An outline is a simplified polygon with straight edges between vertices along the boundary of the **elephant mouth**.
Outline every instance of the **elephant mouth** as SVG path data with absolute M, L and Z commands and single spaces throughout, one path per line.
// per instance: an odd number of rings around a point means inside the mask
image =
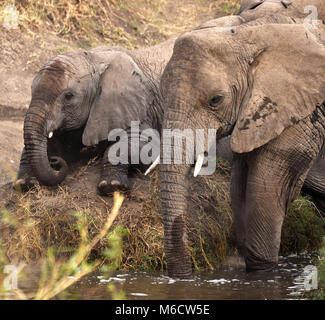
M 207 152 L 206 151 L 202 153 L 201 153 L 198 155 L 197 155 L 194 167 L 194 171 L 193 176 L 196 177 L 198 176 L 201 170 L 204 165 L 206 156 L 207 156 Z M 161 159 L 159 155 L 156 159 L 147 170 L 145 173 L 145 175 L 147 175 L 154 170 L 159 166 Z

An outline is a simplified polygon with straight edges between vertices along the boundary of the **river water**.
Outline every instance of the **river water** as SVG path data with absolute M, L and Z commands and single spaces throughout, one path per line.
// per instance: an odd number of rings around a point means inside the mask
M 172 279 L 161 273 L 132 272 L 124 273 L 119 272 L 110 277 L 106 277 L 99 273 L 92 274 L 85 277 L 56 298 L 65 299 L 110 300 L 114 298 L 130 300 L 145 300 L 150 299 L 163 300 L 261 300 L 306 299 L 305 292 L 317 287 L 317 269 L 312 264 L 312 255 L 308 254 L 292 255 L 288 257 L 280 257 L 278 270 L 261 273 L 246 273 L 244 267 L 236 265 L 222 267 L 218 270 L 194 274 L 192 279 L 184 281 Z M 40 273 L 33 268 L 31 273 L 27 273 L 23 279 L 19 281 L 19 288 L 25 293 L 30 295 L 36 292 L 38 288 Z M 10 294 L 5 297 L 10 299 Z
M 93 274 L 81 280 L 73 287 L 69 291 L 75 299 L 111 299 L 112 295 L 106 286 L 113 284 L 115 294 L 122 292 L 127 300 L 160 299 L 158 300 L 176 299 L 190 299 L 213 300 L 218 299 L 222 300 L 231 299 L 231 300 L 260 299 L 300 299 L 305 298 L 304 294 L 309 288 L 306 287 L 306 283 L 312 283 L 308 279 L 313 271 L 315 273 L 315 267 L 311 265 L 311 255 L 293 255 L 285 258 L 281 257 L 278 270 L 265 273 L 246 273 L 243 268 L 229 267 L 223 267 L 216 271 L 200 273 L 193 276 L 193 279 L 185 281 L 175 280 L 161 274 L 150 274 L 143 272 L 117 273 L 108 279 L 99 274 Z M 314 278 L 314 284 L 318 282 Z

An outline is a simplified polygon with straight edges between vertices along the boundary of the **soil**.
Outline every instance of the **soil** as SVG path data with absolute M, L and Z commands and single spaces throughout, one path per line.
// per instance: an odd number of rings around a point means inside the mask
M 63 52 L 68 51 L 85 50 L 80 45 L 80 41 L 64 38 L 46 29 L 38 33 L 20 28 L 7 30 L 0 24 L 1 35 L 0 44 L 0 148 L 1 155 L 0 160 L 0 186 L 12 180 L 18 169 L 20 155 L 23 145 L 23 139 L 22 132 L 24 115 L 29 104 L 31 96 L 30 88 L 34 75 L 49 58 Z M 155 7 L 133 7 L 134 16 L 128 16 L 121 10 L 116 10 L 112 16 L 114 27 L 121 28 L 131 36 L 133 47 L 141 47 L 159 42 L 188 30 L 208 20 L 213 19 L 220 15 L 214 7 L 216 1 L 206 0 L 178 0 L 176 1 L 161 1 L 162 4 Z M 116 39 L 109 42 L 96 42 L 96 46 L 109 45 L 120 45 L 120 39 Z M 130 25 L 129 21 L 133 21 L 133 29 Z M 129 6 L 137 6 L 131 2 Z M 136 24 L 140 26 L 134 29 Z
M 15 179 L 23 146 L 23 121 L 30 99 L 30 88 L 34 75 L 47 59 L 64 51 L 84 49 L 76 39 L 63 38 L 46 29 L 37 33 L 24 30 L 7 30 L 1 26 L 0 50 L 0 208 L 4 208 L 15 215 L 20 222 L 33 220 L 33 228 L 26 230 L 23 223 L 13 226 L 0 222 L 0 232 L 1 240 L 6 250 L 6 256 L 10 261 L 23 260 L 30 262 L 46 255 L 46 248 L 51 245 L 58 247 L 77 246 L 80 238 L 75 236 L 75 219 L 71 219 L 71 211 L 87 211 L 92 220 L 90 234 L 94 235 L 104 222 L 112 204 L 112 197 L 99 197 L 96 189 L 100 172 L 100 163 L 96 162 L 87 165 L 80 163 L 73 168 L 65 181 L 57 188 L 37 187 L 26 194 L 22 194 L 13 189 L 12 181 Z M 120 220 L 129 230 L 139 232 L 132 238 L 128 237 L 129 253 L 125 259 L 125 266 L 143 264 L 143 256 L 147 254 L 157 259 L 163 259 L 163 228 L 159 210 L 157 172 L 148 177 L 135 173 L 131 179 L 132 190 L 125 199 Z M 139 19 L 139 9 L 133 17 L 123 16 L 123 12 L 118 11 L 118 15 L 112 20 L 116 27 L 122 28 L 129 34 L 133 47 L 141 47 L 159 42 L 188 30 L 219 15 L 213 6 L 216 1 L 206 0 L 184 0 L 166 1 L 156 10 L 143 9 L 142 15 L 143 19 Z M 220 247 L 222 252 L 215 250 L 217 260 L 226 255 L 227 247 L 224 243 L 231 227 L 232 219 L 229 204 L 229 180 L 222 178 L 223 182 L 219 184 L 221 189 L 211 194 L 212 184 L 200 178 L 191 187 L 193 194 L 191 208 L 194 219 L 190 226 L 200 229 L 193 241 L 197 242 L 198 236 L 204 231 L 197 251 L 202 253 L 198 259 L 206 263 L 207 258 L 203 249 L 205 245 L 202 239 L 208 234 L 212 234 L 207 243 L 212 249 L 216 249 L 216 241 L 221 240 Z M 210 224 L 210 230 L 201 229 L 200 218 L 194 210 L 206 211 L 215 221 L 215 228 Z M 226 207 L 218 219 L 215 218 L 216 206 L 216 197 L 220 197 L 219 207 L 224 203 Z M 115 42 L 96 42 L 96 46 L 107 45 L 122 45 L 118 38 Z M 133 19 L 140 25 L 134 30 L 125 22 Z M 223 166 L 221 176 L 228 177 L 228 171 Z M 141 237 L 141 243 L 151 243 L 151 246 L 138 244 Z M 136 254 L 139 247 L 143 248 Z

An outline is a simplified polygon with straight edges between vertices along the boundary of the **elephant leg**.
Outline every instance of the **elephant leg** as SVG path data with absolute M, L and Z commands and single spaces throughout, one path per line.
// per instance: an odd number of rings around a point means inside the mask
M 104 195 L 112 194 L 115 191 L 128 191 L 130 188 L 130 183 L 128 178 L 129 164 L 122 164 L 114 165 L 109 162 L 108 156 L 109 148 L 107 148 L 104 154 L 102 162 L 101 173 L 100 181 L 97 187 L 99 194 Z
M 314 127 L 308 119 L 296 125 L 285 130 L 278 138 L 248 154 L 243 155 L 248 166 L 244 210 L 243 225 L 245 236 L 245 241 L 243 251 L 247 270 L 266 270 L 275 267 L 278 262 L 278 254 L 280 246 L 281 236 L 281 231 L 283 220 L 289 206 L 299 193 L 308 172 L 319 153 L 323 140 L 322 131 Z
M 311 195 L 316 206 L 322 215 L 325 217 L 325 158 L 323 154 L 324 150 L 322 150 L 322 153 L 317 159 L 308 173 L 308 174 L 303 186 L 302 191 L 309 195 Z
M 32 169 L 28 160 L 27 155 L 25 148 L 23 148 L 23 149 L 20 161 L 19 170 L 17 176 L 17 178 L 14 184 L 14 188 L 18 191 L 25 192 L 29 190 L 31 188 L 37 183 L 37 179 L 33 176 Z
M 118 190 L 123 191 L 128 191 L 130 188 L 130 183 L 128 178 L 129 168 L 136 169 L 143 173 L 159 155 L 160 147 L 160 138 L 156 131 L 152 130 L 147 123 L 142 123 L 139 129 L 139 132 L 132 133 L 131 131 L 127 132 L 128 139 L 127 156 L 123 156 L 123 154 L 119 154 L 119 159 L 128 159 L 126 164 L 113 165 L 109 160 L 108 153 L 109 155 L 109 147 L 105 152 L 103 159 L 101 177 L 98 186 L 98 190 L 101 195 L 110 194 L 113 192 Z M 127 152 L 122 150 L 122 146 L 118 152 Z M 151 140 L 151 144 L 147 142 Z

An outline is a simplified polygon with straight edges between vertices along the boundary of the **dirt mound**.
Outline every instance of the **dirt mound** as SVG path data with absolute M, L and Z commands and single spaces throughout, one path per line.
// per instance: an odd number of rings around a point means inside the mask
M 71 211 L 86 212 L 89 219 L 90 236 L 96 234 L 111 206 L 112 199 L 97 196 L 96 187 L 99 176 L 99 163 L 94 163 L 86 168 L 81 164 L 58 189 L 37 188 L 24 195 L 13 191 L 10 182 L 14 180 L 18 169 L 20 156 L 23 146 L 23 118 L 30 100 L 30 88 L 35 72 L 51 57 L 67 51 L 83 50 L 102 45 L 120 45 L 130 49 L 153 45 L 192 28 L 207 20 L 225 14 L 217 11 L 217 2 L 212 0 L 160 1 L 147 0 L 142 2 L 106 0 L 81 2 L 62 1 L 56 6 L 47 0 L 27 1 L 15 2 L 19 15 L 19 29 L 6 29 L 2 24 L 1 15 L 7 3 L 0 3 L 0 25 L 1 33 L 0 56 L 0 189 L 0 208 L 6 208 L 8 215 L 14 217 L 15 225 L 2 224 L 1 237 L 10 259 L 31 261 L 45 255 L 47 248 L 54 245 L 58 248 L 77 247 L 79 236 L 75 228 L 76 218 Z M 163 265 L 162 234 L 162 224 L 158 206 L 158 186 L 156 172 L 149 180 L 139 175 L 132 179 L 134 189 L 127 197 L 117 223 L 121 223 L 127 231 L 123 261 L 124 266 L 147 265 Z M 214 204 L 210 206 L 211 194 L 208 183 L 203 193 L 192 192 L 193 198 L 202 197 L 192 202 L 191 210 L 206 211 L 215 214 Z M 197 242 L 200 238 L 196 251 L 203 252 L 205 244 L 215 240 L 207 240 L 202 236 L 192 238 Z M 189 226 L 201 228 L 198 215 Z M 201 258 L 192 258 L 208 262 L 208 254 L 201 254 Z M 223 189 L 222 194 L 226 199 L 229 195 Z M 104 250 L 99 246 L 97 254 Z M 221 247 L 224 252 L 219 257 L 225 255 L 225 247 Z M 231 221 L 230 214 L 225 223 Z M 193 184 L 198 188 L 203 189 L 200 185 Z M 226 210 L 229 215 L 229 204 Z M 218 223 L 222 225 L 221 219 Z
M 66 253 L 68 248 L 76 249 L 80 241 L 80 236 L 76 227 L 76 212 L 85 214 L 88 222 L 88 232 L 90 238 L 94 237 L 104 222 L 112 206 L 112 197 L 100 197 L 96 191 L 100 170 L 100 161 L 95 161 L 87 166 L 80 165 L 67 177 L 66 181 L 57 188 L 38 187 L 25 194 L 12 190 L 12 185 L 8 184 L 0 189 L 0 208 L 4 208 L 2 212 L 2 224 L 0 223 L 0 236 L 8 258 L 14 262 L 20 261 L 33 262 L 42 257 L 46 256 L 48 249 L 53 246 L 62 254 Z M 232 227 L 232 217 L 229 198 L 229 169 L 221 162 L 218 171 L 213 177 L 200 177 L 190 182 L 190 189 L 188 222 L 191 252 L 194 265 L 198 268 L 211 269 L 223 261 L 232 250 L 230 238 Z M 128 194 L 115 224 L 122 226 L 125 233 L 124 248 L 120 268 L 129 269 L 163 270 L 165 266 L 163 243 L 163 226 L 159 208 L 159 191 L 158 172 L 154 172 L 149 178 L 135 172 L 131 180 L 133 187 L 132 191 Z M 100 243 L 94 250 L 93 255 L 98 259 L 106 248 L 106 243 Z

